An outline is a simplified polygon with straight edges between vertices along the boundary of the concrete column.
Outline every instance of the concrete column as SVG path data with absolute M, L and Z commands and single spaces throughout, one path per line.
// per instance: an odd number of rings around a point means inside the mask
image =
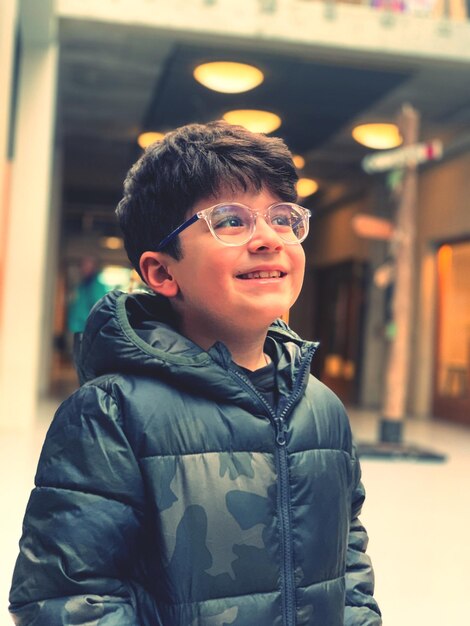
M 23 24 L 15 139 L 3 290 L 3 303 L 0 351 L 0 428 L 26 428 L 35 419 L 41 363 L 41 339 L 46 330 L 44 320 L 44 298 L 49 227 L 57 69 L 57 44 L 51 37 L 52 3 L 36 3 L 27 0 L 21 5 L 26 14 L 22 16 Z M 46 36 L 41 37 L 37 12 L 40 7 L 48 7 L 48 15 L 42 15 L 47 26 Z
M 17 0 L 3 0 L 0 4 L 0 313 L 2 299 L 3 271 L 5 262 L 6 242 L 6 233 L 8 226 L 8 203 L 10 175 L 10 166 L 8 150 L 11 108 L 12 83 L 13 73 L 15 38 L 17 13 Z
M 57 278 L 59 263 L 59 252 L 61 217 L 63 162 L 62 149 L 56 145 L 53 157 L 53 173 L 51 185 L 47 241 L 47 253 L 45 269 L 45 280 L 43 298 L 44 305 L 43 309 L 44 315 L 41 337 L 38 389 L 40 397 L 47 396 L 50 392 L 51 371 L 53 364 L 54 318 L 56 306 L 57 290 Z

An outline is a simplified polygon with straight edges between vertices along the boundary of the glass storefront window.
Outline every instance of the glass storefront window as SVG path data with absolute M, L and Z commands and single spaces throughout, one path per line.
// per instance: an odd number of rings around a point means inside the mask
M 470 242 L 463 242 L 454 244 L 447 244 L 440 247 L 438 251 L 438 289 L 439 299 L 438 344 L 437 381 L 437 393 L 441 398 L 470 399 L 470 263 Z

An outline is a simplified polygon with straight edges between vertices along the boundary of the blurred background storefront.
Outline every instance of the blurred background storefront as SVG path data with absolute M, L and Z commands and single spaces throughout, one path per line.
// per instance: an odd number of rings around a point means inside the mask
M 430 0 L 321 2 L 314 0 L 47 0 L 3 0 L 0 9 L 0 426 L 27 426 L 34 418 L 37 398 L 49 394 L 64 395 L 77 385 L 71 362 L 69 310 L 83 279 L 83 259 L 93 259 L 96 277 L 105 288 L 133 288 L 138 282 L 129 266 L 113 214 L 127 169 L 139 157 L 143 132 L 163 133 L 184 123 L 210 121 L 242 109 L 268 112 L 266 131 L 284 138 L 296 157 L 299 175 L 310 188 L 299 192 L 302 204 L 313 210 L 311 233 L 306 241 L 307 269 L 304 292 L 290 314 L 290 324 L 304 337 L 322 341 L 313 372 L 334 389 L 347 404 L 373 409 L 381 406 L 387 353 L 394 334 L 389 305 L 393 292 L 393 269 L 389 263 L 393 240 L 382 236 L 368 236 L 353 226 L 358 215 L 394 220 L 401 181 L 396 169 L 368 174 L 361 164 L 378 146 L 353 139 L 354 128 L 371 123 L 395 124 L 402 104 L 409 101 L 420 115 L 419 142 L 441 141 L 442 156 L 419 165 L 413 291 L 408 413 L 427 419 L 435 417 L 470 424 L 470 24 L 464 0 Z M 250 87 L 212 85 L 196 68 L 210 62 L 238 62 L 258 69 Z M 383 147 L 400 147 L 400 139 Z

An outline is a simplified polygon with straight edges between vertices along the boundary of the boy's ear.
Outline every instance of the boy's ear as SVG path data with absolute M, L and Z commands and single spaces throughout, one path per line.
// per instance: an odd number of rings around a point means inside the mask
M 147 285 L 154 291 L 159 294 L 169 298 L 175 297 L 179 291 L 179 286 L 169 270 L 166 255 L 158 252 L 146 251 L 141 255 L 139 264 L 142 275 Z

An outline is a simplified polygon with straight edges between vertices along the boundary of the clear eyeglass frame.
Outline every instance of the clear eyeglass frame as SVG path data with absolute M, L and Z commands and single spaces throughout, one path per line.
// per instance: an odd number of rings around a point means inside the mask
M 238 246 L 243 245 L 249 242 L 253 236 L 256 228 L 256 219 L 261 216 L 287 245 L 300 244 L 306 239 L 309 231 L 309 220 L 311 216 L 310 210 L 295 203 L 287 202 L 278 202 L 271 205 L 263 212 L 258 212 L 243 204 L 234 202 L 225 203 L 220 203 L 199 211 L 175 229 L 160 242 L 155 250 L 161 251 L 184 230 L 194 223 L 199 219 L 205 220 L 211 233 L 217 241 L 226 246 Z M 228 209 L 231 207 L 246 210 L 249 216 L 249 228 L 244 237 L 237 237 L 236 241 L 229 241 L 233 235 L 227 235 L 224 240 L 218 235 L 213 220 L 214 211 L 224 208 Z M 287 237 L 283 235 L 282 230 L 277 230 L 271 221 L 271 216 L 276 209 L 280 209 L 282 207 L 288 207 L 291 211 L 298 214 L 298 220 L 291 225 L 291 230 Z M 295 234 L 294 226 L 301 226 L 301 235 L 292 239 L 292 231 Z

